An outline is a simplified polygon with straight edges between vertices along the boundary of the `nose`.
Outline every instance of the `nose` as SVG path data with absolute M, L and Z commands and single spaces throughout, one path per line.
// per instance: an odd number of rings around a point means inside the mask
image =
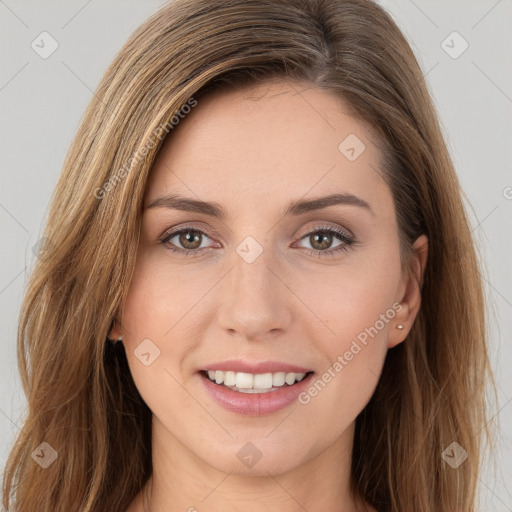
M 222 329 L 232 336 L 248 341 L 266 340 L 283 333 L 291 326 L 294 319 L 294 307 L 297 307 L 297 300 L 287 286 L 285 273 L 283 267 L 269 251 L 265 250 L 253 261 L 246 260 L 238 254 L 234 254 L 232 269 L 225 278 L 220 290 L 218 321 Z

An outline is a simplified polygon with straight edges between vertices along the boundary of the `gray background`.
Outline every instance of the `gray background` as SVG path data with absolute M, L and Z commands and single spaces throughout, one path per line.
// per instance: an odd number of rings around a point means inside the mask
M 17 371 L 15 344 L 18 313 L 27 276 L 34 262 L 33 247 L 39 239 L 50 198 L 65 156 L 81 117 L 104 70 L 132 31 L 162 4 L 164 0 L 126 1 L 75 0 L 59 1 L 0 0 L 1 73 L 0 78 L 1 157 L 0 220 L 2 242 L 0 246 L 0 308 L 1 312 L 0 373 L 0 467 L 4 466 L 10 445 L 21 424 L 25 402 Z M 468 208 L 474 235 L 484 260 L 484 276 L 489 306 L 492 365 L 497 377 L 499 403 L 491 409 L 499 430 L 495 474 L 490 463 L 479 477 L 482 496 L 481 511 L 512 511 L 512 355 L 511 332 L 512 302 L 512 275 L 510 271 L 512 190 L 511 162 L 512 158 L 512 0 L 460 0 L 456 1 L 382 0 L 382 4 L 391 12 L 409 39 L 419 59 L 433 95 L 456 167 L 469 201 Z M 48 31 L 60 46 L 49 58 L 43 59 L 31 48 L 31 44 L 42 31 Z M 470 46 L 457 58 L 452 58 L 463 46 L 463 40 L 452 37 L 445 39 L 456 30 Z

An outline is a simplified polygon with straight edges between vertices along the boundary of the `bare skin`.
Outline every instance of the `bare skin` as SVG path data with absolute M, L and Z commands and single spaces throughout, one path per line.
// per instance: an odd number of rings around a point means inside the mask
M 328 92 L 283 82 L 273 82 L 250 89 L 220 93 L 204 98 L 182 122 L 163 147 L 152 169 L 144 205 L 172 192 L 196 200 L 214 202 L 225 210 L 225 218 L 164 207 L 145 208 L 135 271 L 127 299 L 111 337 L 122 334 L 132 375 L 140 392 L 153 413 L 153 474 L 147 487 L 149 508 L 142 506 L 142 491 L 132 502 L 127 512 L 222 512 L 286 512 L 322 510 L 328 512 L 376 510 L 356 500 L 349 489 L 355 419 L 372 397 L 388 350 L 406 339 L 422 301 L 418 285 L 427 260 L 428 240 L 423 235 L 413 244 L 415 276 L 404 276 L 401 272 L 397 223 L 391 191 L 377 171 L 381 158 L 366 126 L 352 117 L 340 99 Z M 331 368 L 331 380 L 305 404 L 296 402 L 274 413 L 254 417 L 228 411 L 210 398 L 197 371 L 212 362 L 230 359 L 286 361 L 312 370 L 319 379 Z M 338 204 L 296 215 L 282 215 L 291 201 L 306 200 L 334 194 L 352 194 L 370 205 Z M 244 260 L 235 249 L 250 235 L 263 250 L 251 264 Z M 143 365 L 133 352 L 147 338 L 161 351 L 150 365 Z M 366 146 L 353 160 L 337 147 L 351 133 Z M 250 441 L 262 456 L 252 467 L 246 467 L 236 454 Z M 161 244 L 162 235 L 186 226 L 201 244 L 184 246 L 179 234 Z M 380 326 L 355 355 L 344 357 L 365 329 Z M 313 236 L 333 227 L 355 239 L 351 245 L 334 234 L 319 241 Z M 346 363 L 339 372 L 332 368 L 340 355 Z M 188 255 L 172 252 L 169 247 L 192 251 Z

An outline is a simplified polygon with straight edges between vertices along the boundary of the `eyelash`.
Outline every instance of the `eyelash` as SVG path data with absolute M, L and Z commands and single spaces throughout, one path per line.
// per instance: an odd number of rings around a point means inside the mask
M 310 255 L 318 257 L 326 257 L 338 252 L 347 252 L 356 241 L 356 240 L 341 229 L 330 226 L 320 226 L 302 235 L 299 241 L 315 233 L 333 233 L 343 244 L 331 249 L 322 250 L 303 248 Z M 189 231 L 200 233 L 211 239 L 206 232 L 191 226 L 185 226 L 175 230 L 164 234 L 159 240 L 160 243 L 167 245 L 167 249 L 174 253 L 178 253 L 186 256 L 198 253 L 210 248 L 195 249 L 183 249 L 172 245 L 168 242 L 177 235 Z

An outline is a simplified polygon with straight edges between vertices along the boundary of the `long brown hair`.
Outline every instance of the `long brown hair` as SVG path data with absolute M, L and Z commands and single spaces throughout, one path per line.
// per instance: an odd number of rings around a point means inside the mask
M 413 241 L 424 232 L 429 238 L 429 254 L 422 290 L 422 307 L 405 342 L 388 351 L 380 381 L 372 399 L 357 418 L 352 468 L 353 491 L 380 511 L 474 511 L 477 479 L 481 463 L 481 431 L 488 435 L 485 384 L 493 381 L 487 354 L 482 280 L 460 189 L 420 67 L 400 30 L 384 10 L 369 0 L 178 0 L 165 5 L 136 30 L 108 68 L 85 114 L 67 156 L 54 194 L 45 232 L 46 244 L 32 272 L 20 316 L 18 339 L 19 368 L 28 402 L 27 416 L 7 464 L 3 483 L 5 509 L 22 512 L 123 511 L 151 476 L 151 413 L 134 386 L 122 346 L 105 342 L 113 320 L 125 298 L 135 261 L 146 180 L 165 135 L 171 136 L 184 112 L 214 87 L 237 87 L 280 78 L 336 93 L 350 106 L 353 115 L 370 125 L 378 137 L 385 160 L 381 170 L 394 196 L 405 273 Z M 45 470 L 30 455 L 45 441 L 58 453 L 57 459 Z M 456 470 L 446 463 L 441 454 L 456 441 L 469 456 Z

